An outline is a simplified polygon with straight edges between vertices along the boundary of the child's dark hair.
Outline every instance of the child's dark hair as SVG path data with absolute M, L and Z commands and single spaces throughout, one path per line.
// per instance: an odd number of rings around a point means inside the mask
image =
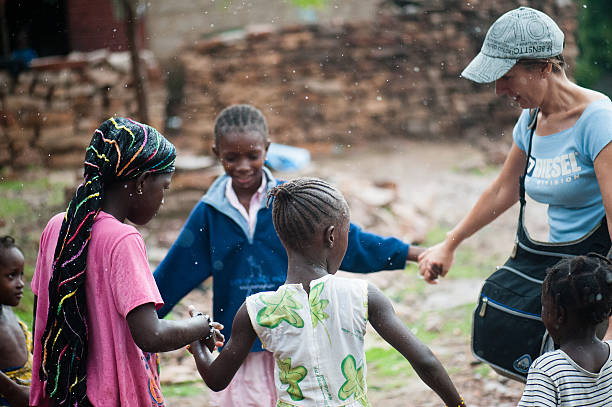
M 348 206 L 342 194 L 334 187 L 324 181 L 314 178 L 299 178 L 292 181 L 279 185 L 271 190 L 268 195 L 268 207 L 272 197 L 274 198 L 272 214 L 274 226 L 282 242 L 290 248 L 295 249 L 300 249 L 304 247 L 304 243 L 309 241 L 322 226 L 326 226 L 330 222 L 335 222 L 348 214 Z
M 268 128 L 266 120 L 261 111 L 251 105 L 245 104 L 240 104 L 236 105 L 232 105 L 222 110 L 216 118 L 214 128 L 214 145 L 218 145 L 219 138 L 224 137 L 222 136 L 234 132 L 244 132 L 255 131 L 261 134 L 266 143 L 268 140 Z
M 15 243 L 15 242 L 14 238 L 8 235 L 7 235 L 0 237 L 0 253 L 5 250 L 7 250 L 15 248 L 19 249 Z M 0 263 L 2 263 L 2 256 L 0 256 Z
M 16 246 L 14 238 L 8 235 L 7 235 L 0 237 L 0 249 L 11 249 L 18 246 Z
M 563 259 L 549 269 L 543 284 L 543 291 L 545 295 L 550 294 L 555 304 L 580 314 L 586 324 L 595 325 L 609 317 L 612 306 L 612 262 L 607 258 L 594 253 L 587 254 L 589 255 Z

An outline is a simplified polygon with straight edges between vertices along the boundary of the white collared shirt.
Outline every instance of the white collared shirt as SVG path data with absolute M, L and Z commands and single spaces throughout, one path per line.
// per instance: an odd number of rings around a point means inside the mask
M 247 221 L 249 225 L 250 234 L 253 235 L 257 219 L 257 213 L 266 194 L 266 190 L 267 182 L 265 173 L 262 172 L 262 179 L 260 187 L 257 190 L 252 196 L 250 202 L 248 212 L 240 202 L 232 186 L 232 180 L 230 176 L 228 179 L 226 185 L 225 195 L 232 206 L 236 208 L 239 212 Z

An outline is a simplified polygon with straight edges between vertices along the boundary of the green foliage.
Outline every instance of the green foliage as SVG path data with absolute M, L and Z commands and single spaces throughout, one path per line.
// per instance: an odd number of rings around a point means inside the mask
M 327 1 L 328 0 L 290 0 L 291 4 L 298 7 L 303 8 L 320 8 L 326 5 Z
M 408 324 L 412 332 L 420 341 L 429 346 L 442 344 L 450 342 L 461 343 L 468 343 L 471 331 L 471 320 L 475 304 L 471 303 L 443 310 L 435 310 L 421 314 L 417 320 Z M 366 350 L 366 357 L 368 369 L 368 388 L 379 390 L 388 390 L 405 386 L 406 381 L 409 377 L 414 375 L 414 370 L 406 359 L 394 349 L 389 347 L 372 347 Z M 427 321 L 432 317 L 441 323 L 428 327 Z
M 368 367 L 369 376 L 373 378 L 373 377 L 377 376 L 386 378 L 399 376 L 403 377 L 412 375 L 413 371 L 408 361 L 397 351 L 393 348 L 372 347 L 372 348 L 366 350 L 366 359 Z M 371 387 L 372 383 L 367 383 Z
M 33 301 L 34 296 L 29 287 L 29 283 L 33 275 L 40 236 L 43 228 L 47 221 L 54 215 L 64 209 L 65 202 L 64 191 L 66 184 L 53 182 L 46 178 L 40 178 L 25 180 L 9 180 L 3 179 L 0 174 L 0 235 L 10 235 L 14 237 L 17 245 L 23 253 L 25 258 L 25 265 L 24 270 L 26 285 L 23 296 L 18 306 L 13 309 L 16 315 L 31 328 L 32 324 Z
M 197 385 L 193 383 L 180 383 L 178 384 L 165 384 L 163 387 L 163 394 L 165 398 L 176 397 L 186 397 L 201 396 L 202 392 L 203 392 L 202 387 Z
M 577 41 L 579 48 L 580 54 L 576 62 L 575 76 L 578 84 L 588 87 L 593 87 L 601 79 L 603 75 L 612 75 L 612 50 L 611 46 L 612 34 L 612 12 L 610 12 L 610 0 L 581 0 L 577 2 L 579 10 L 578 18 L 579 26 L 577 32 Z
M 489 376 L 492 371 L 492 370 L 489 366 L 489 365 L 483 363 L 483 364 L 478 365 L 474 370 L 475 374 L 478 376 L 485 378 Z
M 64 184 L 54 184 L 45 178 L 29 181 L 3 180 L 0 183 L 0 219 L 4 220 L 7 225 L 13 224 L 17 224 L 21 221 L 32 218 L 33 211 L 42 208 L 56 207 L 64 203 L 63 190 Z M 21 236 L 14 236 L 19 244 Z M 15 233 L 9 230 L 7 233 Z
M 455 253 L 454 261 L 450 271 L 445 278 L 447 279 L 484 278 L 491 274 L 499 264 L 503 263 L 503 259 L 485 252 L 477 250 L 468 245 L 464 245 L 459 247 Z M 423 246 L 428 247 L 442 242 L 445 238 L 448 230 L 439 225 L 434 225 L 427 234 Z

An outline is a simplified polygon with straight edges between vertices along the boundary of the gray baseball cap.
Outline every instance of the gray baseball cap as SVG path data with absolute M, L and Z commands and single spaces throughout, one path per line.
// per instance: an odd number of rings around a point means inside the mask
M 495 81 L 507 73 L 516 63 L 520 59 L 533 59 L 554 57 L 562 53 L 564 42 L 564 35 L 555 22 L 547 15 L 540 11 L 526 7 L 520 7 L 504 14 L 495 21 L 488 31 L 480 52 L 463 71 L 461 76 L 478 83 L 487 83 Z

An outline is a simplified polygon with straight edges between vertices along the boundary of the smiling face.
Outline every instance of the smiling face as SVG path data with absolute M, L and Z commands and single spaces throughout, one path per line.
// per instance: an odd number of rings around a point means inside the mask
M 540 107 L 546 91 L 547 81 L 546 82 L 547 73 L 545 65 L 538 65 L 528 66 L 517 63 L 503 76 L 495 82 L 495 90 L 497 95 L 501 96 L 505 95 L 519 104 L 523 109 Z
M 173 173 L 168 173 L 160 174 L 148 173 L 140 184 L 135 187 L 143 193 L 132 195 L 134 203 L 131 207 L 127 217 L 130 221 L 137 225 L 143 225 L 149 222 L 157 213 L 164 202 L 165 191 L 169 188 Z
M 232 179 L 232 186 L 237 196 L 246 195 L 251 195 L 257 191 L 262 181 L 262 170 L 269 144 L 261 133 L 256 131 L 250 131 L 246 132 L 232 132 L 224 135 L 218 139 L 217 144 L 212 150 L 221 162 L 226 174 Z
M 15 247 L 9 248 L 0 248 L 0 304 L 11 306 L 17 306 L 22 297 L 25 284 L 23 280 L 24 268 L 24 259 L 23 255 L 19 249 Z

